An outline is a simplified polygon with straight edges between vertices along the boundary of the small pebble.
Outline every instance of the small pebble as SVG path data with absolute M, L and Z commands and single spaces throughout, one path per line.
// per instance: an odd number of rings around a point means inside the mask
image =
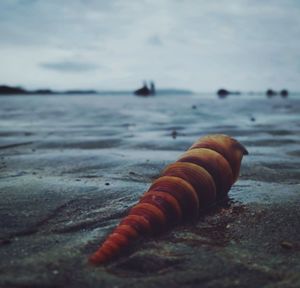
M 282 241 L 280 244 L 282 248 L 288 249 L 292 249 L 293 248 L 293 244 L 291 242 L 287 241 Z
M 105 185 L 108 186 L 111 184 L 108 182 L 106 182 Z
M 198 106 L 194 105 L 193 104 L 192 109 L 197 109 L 197 107 Z
M 6 245 L 11 243 L 11 240 L 9 239 L 0 239 L 0 247 L 2 245 Z
M 171 136 L 172 134 L 172 138 L 175 139 L 176 139 L 176 138 L 178 134 L 176 130 L 173 130 Z

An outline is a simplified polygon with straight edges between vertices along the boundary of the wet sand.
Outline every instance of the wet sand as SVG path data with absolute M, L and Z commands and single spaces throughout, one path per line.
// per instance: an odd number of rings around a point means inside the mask
M 0 97 L 0 287 L 244 287 L 300 287 L 300 281 L 300 169 L 300 96 L 292 96 L 286 99 L 276 97 L 268 100 L 265 96 L 232 96 L 225 99 L 219 99 L 213 95 L 167 96 L 143 99 L 132 96 L 32 96 Z M 122 257 L 103 267 L 92 267 L 87 262 L 88 255 L 93 252 L 158 175 L 163 167 L 172 162 L 199 137 L 210 133 L 223 133 L 233 136 L 247 147 L 249 155 L 243 159 L 241 176 L 229 193 L 229 200 L 208 211 L 193 225 L 182 225 L 158 237 L 141 240 Z

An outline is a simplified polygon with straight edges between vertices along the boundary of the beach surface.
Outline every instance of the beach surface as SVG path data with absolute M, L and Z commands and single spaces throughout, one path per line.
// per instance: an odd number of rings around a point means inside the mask
M 300 128 L 300 95 L 291 95 L 287 98 L 252 95 L 230 96 L 222 100 L 211 94 L 181 95 L 166 95 L 153 97 L 80 95 L 58 96 L 0 96 L 0 287 L 224 287 L 300 287 Z M 201 136 L 216 133 L 227 134 L 237 139 L 248 149 L 249 155 L 243 159 L 240 177 L 229 193 L 229 200 L 204 213 L 195 224 L 179 226 L 156 237 L 141 240 L 121 257 L 104 266 L 96 267 L 90 265 L 87 260 L 114 227 L 145 191 L 166 165 L 174 161 Z

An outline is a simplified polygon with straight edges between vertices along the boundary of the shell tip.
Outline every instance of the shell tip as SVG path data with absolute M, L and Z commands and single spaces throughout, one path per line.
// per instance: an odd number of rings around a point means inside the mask
M 249 155 L 249 154 L 248 150 L 243 146 L 245 145 L 243 145 L 239 142 L 235 140 L 235 147 L 241 151 L 243 155 Z
M 242 148 L 243 154 L 244 155 L 249 155 L 249 153 L 247 149 L 242 145 L 241 145 L 243 149 Z
M 106 262 L 106 257 L 102 254 L 98 255 L 100 254 L 92 254 L 89 258 L 89 263 L 96 266 L 103 264 L 104 264 L 105 260 Z

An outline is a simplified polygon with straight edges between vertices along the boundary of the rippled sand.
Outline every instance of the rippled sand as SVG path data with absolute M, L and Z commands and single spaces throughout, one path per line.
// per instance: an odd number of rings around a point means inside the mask
M 0 287 L 158 287 L 162 286 L 177 287 L 300 287 L 300 211 L 299 207 L 300 193 L 300 97 L 294 96 L 284 99 L 277 97 L 268 100 L 264 95 L 236 96 L 220 99 L 213 95 L 200 95 L 141 98 L 130 96 L 30 96 L 0 97 Z M 87 257 L 99 244 L 124 215 L 129 207 L 134 204 L 165 165 L 173 161 L 199 137 L 211 133 L 224 133 L 233 136 L 246 146 L 251 154 L 243 159 L 241 176 L 230 192 L 230 201 L 209 211 L 194 225 L 183 225 L 156 238 L 146 239 L 138 243 L 122 257 L 104 267 L 91 267 L 87 262 Z

